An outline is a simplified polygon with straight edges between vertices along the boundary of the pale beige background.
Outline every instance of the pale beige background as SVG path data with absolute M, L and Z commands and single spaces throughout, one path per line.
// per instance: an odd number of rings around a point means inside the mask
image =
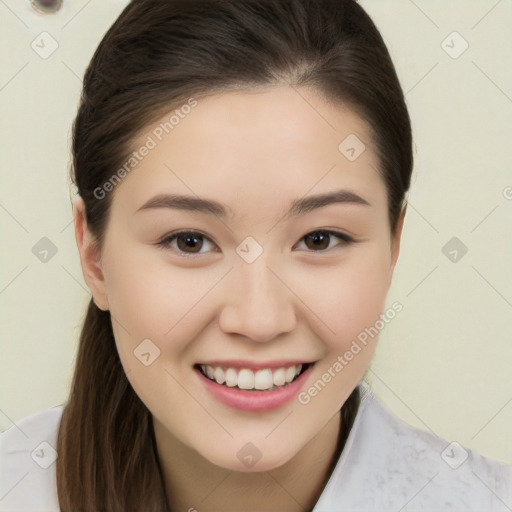
M 380 344 L 368 378 L 378 396 L 403 420 L 499 460 L 512 463 L 510 436 L 512 429 L 512 300 L 511 237 L 512 182 L 510 145 L 512 112 L 511 41 L 512 2 L 508 0 L 438 0 L 365 0 L 360 2 L 374 19 L 391 51 L 410 109 L 416 146 L 416 161 L 400 259 L 388 302 L 400 301 L 405 309 L 381 333 Z M 34 14 L 27 1 L 7 0 L 0 2 L 0 28 L 4 44 L 0 45 L 1 173 L 0 210 L 1 245 L 0 296 L 1 317 L 0 408 L 0 430 L 5 430 L 26 415 L 65 402 L 70 384 L 80 325 L 90 295 L 82 277 L 72 224 L 69 185 L 67 179 L 71 123 L 76 111 L 83 72 L 99 40 L 127 2 L 123 0 L 69 0 L 60 14 L 46 17 Z M 58 252 L 45 264 L 35 257 L 31 248 L 44 236 L 56 244 Z M 58 42 L 58 49 L 44 60 L 30 46 L 39 42 L 44 30 Z M 443 246 L 455 236 L 469 249 L 455 264 L 442 253 Z M 456 30 L 470 47 L 455 60 L 442 47 L 460 50 L 464 41 L 449 34 Z

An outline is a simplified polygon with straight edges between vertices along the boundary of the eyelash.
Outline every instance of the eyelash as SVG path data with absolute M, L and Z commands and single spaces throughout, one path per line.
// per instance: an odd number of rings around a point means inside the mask
M 180 236 L 185 235 L 191 235 L 195 237 L 209 240 L 212 243 L 208 237 L 200 232 L 196 231 L 178 231 L 180 232 L 172 233 L 164 238 L 155 245 L 165 249 L 170 248 L 171 243 Z M 349 245 L 355 242 L 355 240 L 349 236 L 343 233 L 331 230 L 316 230 L 310 232 L 303 236 L 300 240 L 301 241 L 308 236 L 314 234 L 320 234 L 333 236 L 343 241 L 335 247 L 339 245 L 344 246 Z M 176 251 L 183 257 L 190 257 L 194 258 L 206 253 L 187 253 L 178 249 Z M 313 252 L 324 253 L 329 251 L 328 249 L 326 250 L 320 250 L 316 251 L 312 250 L 308 250 L 305 252 Z

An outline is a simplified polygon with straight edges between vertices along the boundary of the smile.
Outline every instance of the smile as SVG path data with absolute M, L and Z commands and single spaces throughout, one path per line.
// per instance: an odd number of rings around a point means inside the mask
M 247 368 L 239 368 L 215 366 L 204 364 L 199 366 L 201 373 L 208 378 L 220 385 L 224 385 L 231 388 L 237 388 L 241 390 L 252 390 L 271 391 L 287 385 L 292 382 L 300 375 L 302 371 L 307 369 L 308 365 L 304 364 L 293 365 L 286 367 L 282 367 L 273 369 L 267 368 L 254 371 Z
M 293 400 L 305 385 L 316 363 L 277 363 L 273 365 L 261 365 L 226 363 L 224 366 L 221 362 L 209 364 L 194 364 L 194 369 L 206 392 L 216 401 L 242 411 L 259 412 L 272 410 L 283 406 Z M 252 369 L 247 367 L 252 365 Z

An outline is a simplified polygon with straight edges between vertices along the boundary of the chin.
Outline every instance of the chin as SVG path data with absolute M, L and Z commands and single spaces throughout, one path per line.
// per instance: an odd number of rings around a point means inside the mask
M 213 464 L 224 469 L 244 473 L 255 473 L 264 472 L 276 469 L 288 463 L 296 454 L 291 452 L 278 453 L 271 445 L 261 451 L 248 441 L 239 448 L 232 449 L 226 447 L 226 451 L 222 453 L 201 453 L 201 456 Z M 235 456 L 229 456 L 232 452 Z

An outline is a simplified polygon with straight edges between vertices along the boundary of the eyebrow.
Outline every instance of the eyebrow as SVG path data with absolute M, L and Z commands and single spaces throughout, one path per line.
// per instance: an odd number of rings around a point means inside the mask
M 224 218 L 226 217 L 228 212 L 233 215 L 232 209 L 227 209 L 220 203 L 214 200 L 185 195 L 158 194 L 142 205 L 136 212 L 152 209 L 168 208 L 207 214 L 212 214 Z M 313 210 L 333 204 L 350 204 L 366 206 L 372 206 L 369 202 L 360 196 L 350 191 L 344 189 L 331 192 L 297 199 L 292 202 L 288 211 L 285 215 L 284 219 L 302 215 Z

